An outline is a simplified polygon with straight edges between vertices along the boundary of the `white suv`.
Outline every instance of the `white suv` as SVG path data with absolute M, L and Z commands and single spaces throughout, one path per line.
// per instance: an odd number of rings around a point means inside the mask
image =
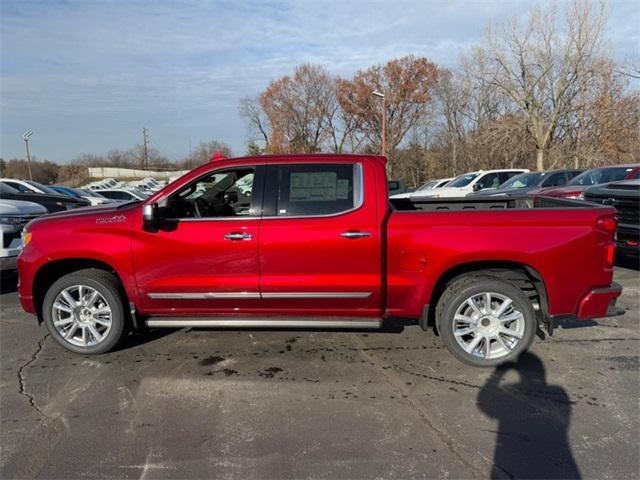
M 463 197 L 473 192 L 488 189 L 496 188 L 507 180 L 516 175 L 529 172 L 529 169 L 499 169 L 497 170 L 484 170 L 466 173 L 455 178 L 449 182 L 446 186 L 425 194 L 423 198 L 436 198 Z

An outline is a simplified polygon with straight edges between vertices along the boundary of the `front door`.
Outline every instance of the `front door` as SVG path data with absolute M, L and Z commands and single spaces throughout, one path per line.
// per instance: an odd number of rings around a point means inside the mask
M 145 312 L 152 314 L 181 315 L 215 313 L 236 313 L 249 312 L 259 305 L 259 261 L 258 254 L 262 192 L 263 167 L 242 166 L 213 171 L 177 191 L 158 205 L 159 223 L 157 231 L 137 231 L 133 238 L 133 260 L 137 284 Z
M 265 187 L 265 196 L 260 245 L 262 307 L 275 314 L 338 316 L 376 316 L 380 314 L 381 298 L 381 271 L 380 229 L 376 222 L 375 188 L 373 180 L 366 183 L 371 191 L 364 192 L 363 166 L 356 162 L 337 162 L 333 163 L 286 163 L 269 165 Z

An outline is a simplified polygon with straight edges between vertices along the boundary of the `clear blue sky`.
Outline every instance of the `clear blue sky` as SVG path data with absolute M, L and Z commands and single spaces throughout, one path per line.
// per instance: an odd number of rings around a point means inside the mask
M 152 145 L 174 160 L 189 153 L 189 144 L 216 139 L 228 142 L 236 154 L 245 153 L 247 131 L 236 110 L 240 98 L 260 92 L 270 80 L 290 72 L 297 63 L 309 62 L 323 65 L 335 74 L 348 75 L 357 70 L 405 54 L 423 55 L 442 66 L 454 66 L 461 51 L 480 38 L 487 23 L 526 13 L 532 2 L 513 0 L 456 1 L 430 0 L 375 2 L 364 1 L 223 1 L 211 2 L 113 1 L 2 1 L 0 15 L 1 41 L 1 135 L 0 156 L 6 159 L 25 155 L 21 134 L 28 129 L 35 131 L 31 143 L 34 156 L 64 163 L 83 153 L 103 153 L 112 148 L 126 149 L 141 141 L 142 126 L 149 128 Z M 640 2 L 620 0 L 610 2 L 608 36 L 616 58 L 638 57 L 640 41 Z

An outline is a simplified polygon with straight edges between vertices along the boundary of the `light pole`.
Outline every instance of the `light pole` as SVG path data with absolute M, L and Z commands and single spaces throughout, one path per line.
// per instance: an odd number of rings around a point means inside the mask
M 387 153 L 386 144 L 386 98 L 385 94 L 379 91 L 375 90 L 371 94 L 382 99 L 382 120 L 381 118 L 382 124 L 382 156 L 386 157 L 386 151 Z
M 32 182 L 33 179 L 32 176 L 30 156 L 29 147 L 28 142 L 33 133 L 32 131 L 26 131 L 22 136 L 23 139 L 25 143 L 27 160 L 28 168 L 29 178 Z

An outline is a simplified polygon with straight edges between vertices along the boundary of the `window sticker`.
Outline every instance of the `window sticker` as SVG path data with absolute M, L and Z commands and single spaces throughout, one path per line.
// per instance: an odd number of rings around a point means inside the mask
M 290 180 L 290 201 L 304 202 L 321 201 L 333 201 L 342 197 L 337 196 L 338 185 L 337 172 L 298 172 L 296 173 L 291 173 Z
M 349 195 L 349 182 L 346 178 L 337 180 L 336 194 L 336 198 L 341 200 L 345 200 L 348 199 Z

